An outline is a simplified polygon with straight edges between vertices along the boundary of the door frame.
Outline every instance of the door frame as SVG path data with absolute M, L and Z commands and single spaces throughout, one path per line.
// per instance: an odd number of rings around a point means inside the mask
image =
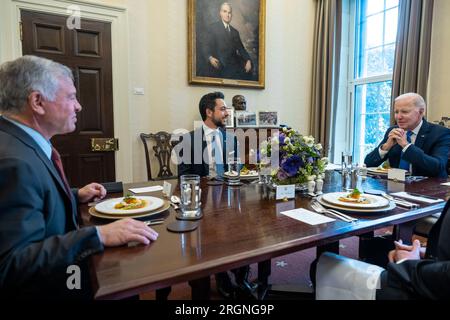
M 81 18 L 111 23 L 112 62 L 114 130 L 115 137 L 119 139 L 119 150 L 115 154 L 116 181 L 131 182 L 133 178 L 132 159 L 132 140 L 130 135 L 129 104 L 128 57 L 128 46 L 122 44 L 128 43 L 128 13 L 126 7 L 115 6 L 78 0 L 1 0 L 3 9 L 0 13 L 0 57 L 0 63 L 22 57 L 22 46 L 20 35 L 21 10 L 27 10 L 60 15 L 68 15 L 67 9 L 68 5 L 77 5 L 81 9 Z

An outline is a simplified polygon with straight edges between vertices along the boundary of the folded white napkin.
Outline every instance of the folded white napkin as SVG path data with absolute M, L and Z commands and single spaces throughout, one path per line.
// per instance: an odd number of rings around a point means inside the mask
M 335 219 L 327 217 L 323 215 L 319 214 L 313 212 L 302 208 L 300 208 L 296 209 L 282 212 L 280 213 L 289 217 L 308 224 L 312 225 L 316 225 L 330 222 L 335 221 Z
M 133 188 L 128 190 L 134 193 L 145 193 L 158 191 L 162 191 L 163 189 L 163 187 L 161 186 L 149 186 L 151 187 Z
M 376 289 L 380 288 L 380 275 L 384 269 L 378 266 L 331 253 L 327 252 L 320 256 L 317 266 L 316 280 L 316 300 L 375 300 L 376 296 Z
M 444 201 L 445 200 L 439 199 L 433 199 L 411 195 L 406 192 L 396 192 L 398 193 L 394 193 L 390 194 L 392 195 L 400 197 L 407 199 L 424 203 L 430 203 L 428 204 L 435 203 L 436 203 Z
M 342 167 L 342 165 L 338 164 L 328 163 L 325 169 L 326 171 L 337 170 L 341 169 Z

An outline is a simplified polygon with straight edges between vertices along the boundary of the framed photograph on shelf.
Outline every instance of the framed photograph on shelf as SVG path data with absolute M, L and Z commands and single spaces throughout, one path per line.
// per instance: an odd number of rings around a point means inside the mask
M 188 0 L 188 79 L 190 84 L 214 85 L 223 86 L 244 87 L 264 89 L 265 85 L 265 24 L 266 0 L 234 0 L 227 2 L 223 0 Z
M 279 125 L 278 112 L 276 111 L 259 111 L 258 114 L 258 122 L 260 127 L 276 127 Z
M 255 112 L 247 111 L 235 111 L 236 124 L 234 125 L 237 127 L 256 127 L 257 125 L 257 116 Z
M 226 126 L 227 128 L 234 127 L 234 116 L 235 116 L 234 112 L 234 108 L 230 107 L 227 107 L 226 110 L 228 114 L 228 117 L 226 119 Z

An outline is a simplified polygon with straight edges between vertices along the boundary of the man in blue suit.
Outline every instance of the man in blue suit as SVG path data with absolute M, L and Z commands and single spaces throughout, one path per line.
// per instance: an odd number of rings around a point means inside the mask
M 365 163 L 368 167 L 375 167 L 381 165 L 385 160 L 389 160 L 390 166 L 394 168 L 401 168 L 409 171 L 414 175 L 443 178 L 447 177 L 446 167 L 448 159 L 450 144 L 450 130 L 441 126 L 429 123 L 424 118 L 424 114 L 426 106 L 424 100 L 420 95 L 413 93 L 407 93 L 396 98 L 394 106 L 395 118 L 397 125 L 388 129 L 383 140 L 378 147 L 366 156 Z
M 236 137 L 232 134 L 228 133 L 224 130 L 226 118 L 228 117 L 223 93 L 219 92 L 214 92 L 206 94 L 202 97 L 199 103 L 199 109 L 203 122 L 201 127 L 184 135 L 181 141 L 174 149 L 179 150 L 180 156 L 178 167 L 178 175 L 193 174 L 207 177 L 210 179 L 222 180 L 224 172 L 228 170 L 228 164 L 229 155 L 236 160 L 238 156 L 238 145 Z M 216 282 L 218 291 L 224 298 L 229 299 L 237 297 L 241 294 L 250 299 L 251 295 L 251 291 L 255 289 L 254 285 L 249 283 L 247 279 L 249 272 L 249 266 L 233 269 L 233 271 L 238 288 L 233 285 L 227 272 L 223 272 L 216 274 Z
M 77 221 L 77 204 L 103 198 L 107 194 L 102 184 L 92 183 L 80 189 L 69 189 L 58 153 L 52 146 L 50 140 L 54 135 L 75 131 L 76 115 L 82 109 L 77 99 L 71 69 L 50 60 L 33 56 L 25 56 L 0 66 L 0 147 L 0 297 L 17 298 L 92 298 L 86 258 L 95 253 L 103 251 L 104 247 L 122 245 L 134 240 L 147 245 L 159 235 L 142 222 L 128 219 L 97 227 L 79 227 Z M 70 276 L 79 269 L 80 282 L 74 281 L 74 288 L 68 285 Z

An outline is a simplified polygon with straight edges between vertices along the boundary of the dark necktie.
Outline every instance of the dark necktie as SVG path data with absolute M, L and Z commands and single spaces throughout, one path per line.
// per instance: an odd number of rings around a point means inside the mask
M 66 192 L 70 197 L 71 192 L 70 189 L 66 176 L 65 176 L 63 167 L 60 155 L 57 150 L 53 147 L 52 146 L 52 150 L 51 159 L 54 165 L 57 170 L 60 177 L 63 182 Z
M 409 171 L 410 167 L 410 162 L 407 162 L 409 161 L 403 159 L 403 151 L 402 154 L 401 159 L 399 164 L 399 168 L 402 169 Z M 410 143 L 411 143 L 411 137 L 413 133 L 412 131 L 408 131 L 407 134 L 407 142 Z

